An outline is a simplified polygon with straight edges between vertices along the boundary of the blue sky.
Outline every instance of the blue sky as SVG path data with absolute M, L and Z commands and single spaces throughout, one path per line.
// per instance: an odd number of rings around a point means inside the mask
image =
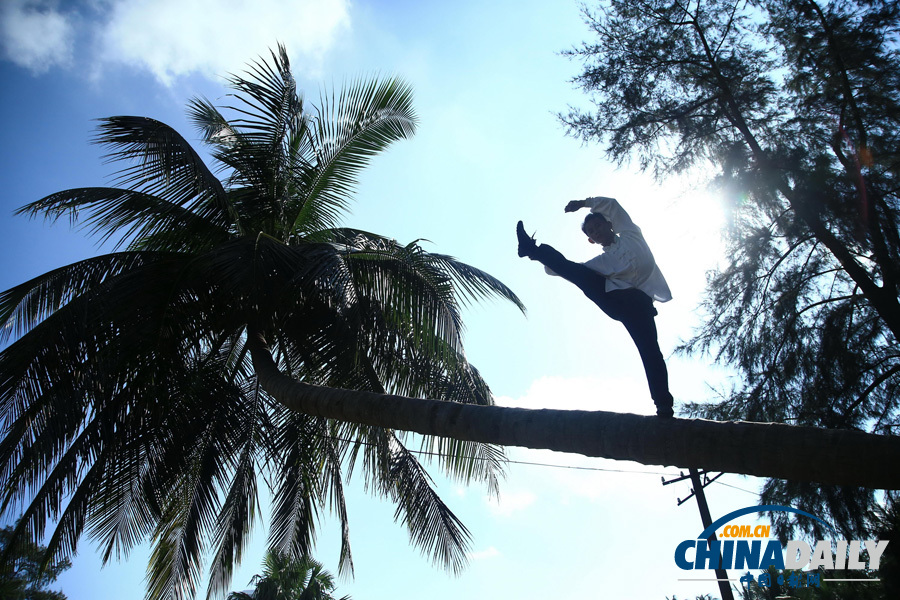
M 652 414 L 653 408 L 636 351 L 621 326 L 605 318 L 576 289 L 515 254 L 515 221 L 577 261 L 595 255 L 579 229 L 580 217 L 562 213 L 567 200 L 594 195 L 616 196 L 643 229 L 676 298 L 659 308 L 660 343 L 666 356 L 691 333 L 706 272 L 722 256 L 720 202 L 702 187 L 702 174 L 655 184 L 629 164 L 617 169 L 605 159 L 601 148 L 567 138 L 554 113 L 586 100 L 569 82 L 579 67 L 558 54 L 588 37 L 575 2 L 461 0 L 453 3 L 242 0 L 85 0 L 80 2 L 5 0 L 0 9 L 0 109 L 7 118 L 0 133 L 0 171 L 4 192 L 0 202 L 0 286 L 4 289 L 47 270 L 103 251 L 67 223 L 50 224 L 12 216 L 13 209 L 60 189 L 107 184 L 112 171 L 89 141 L 96 118 L 127 113 L 155 117 L 194 139 L 184 113 L 185 102 L 196 94 L 223 101 L 222 74 L 238 71 L 280 41 L 288 47 L 298 80 L 310 99 L 357 76 L 398 75 L 413 85 L 420 124 L 415 138 L 395 145 L 363 174 L 347 224 L 408 242 L 424 237 L 430 250 L 454 255 L 499 277 L 519 294 L 528 307 L 527 317 L 499 302 L 477 306 L 466 312 L 468 357 L 484 373 L 500 405 L 596 409 Z M 470 567 L 458 578 L 439 570 L 408 544 L 405 531 L 393 522 L 393 507 L 365 495 L 358 485 L 350 485 L 350 518 L 357 577 L 341 581 L 337 591 L 365 599 L 491 597 L 499 600 L 543 597 L 688 598 L 717 591 L 713 583 L 684 582 L 671 557 L 677 544 L 702 530 L 695 504 L 675 505 L 689 491 L 686 483 L 662 487 L 659 474 L 678 475 L 675 469 L 510 448 L 514 460 L 601 469 L 588 471 L 512 464 L 499 502 L 487 499 L 485 491 L 435 477 L 443 496 L 474 534 Z M 71 600 L 105 597 L 142 599 L 147 548 L 137 548 L 126 560 L 101 568 L 86 538 L 73 567 L 59 582 Z M 727 385 L 727 376 L 706 357 L 672 358 L 668 361 L 676 403 L 713 397 L 710 386 Z M 756 503 L 758 480 L 726 475 L 707 490 L 713 517 Z M 265 538 L 265 523 L 260 523 L 256 542 L 236 572 L 233 587 L 241 590 L 258 569 Z M 325 519 L 316 555 L 336 572 L 339 536 L 333 520 Z

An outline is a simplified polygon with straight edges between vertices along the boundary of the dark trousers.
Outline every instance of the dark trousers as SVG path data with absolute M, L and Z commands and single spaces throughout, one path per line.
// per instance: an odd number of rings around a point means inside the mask
M 652 300 L 647 294 L 637 289 L 629 289 L 606 291 L 606 277 L 582 264 L 570 261 L 548 244 L 540 244 L 530 257 L 542 263 L 560 276 L 574 284 L 609 317 L 622 323 L 630 335 L 638 350 L 643 364 L 651 396 L 657 407 L 669 408 L 673 406 L 673 398 L 668 388 L 668 375 L 666 365 L 658 344 L 656 328 L 654 318 L 657 313 Z

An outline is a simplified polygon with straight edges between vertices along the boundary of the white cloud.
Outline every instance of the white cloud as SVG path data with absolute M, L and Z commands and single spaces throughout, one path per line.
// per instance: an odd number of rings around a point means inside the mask
M 178 77 L 197 73 L 211 78 L 242 70 L 249 61 L 264 55 L 279 42 L 284 44 L 293 58 L 292 65 L 296 70 L 316 75 L 324 56 L 350 28 L 350 0 L 95 0 L 60 11 L 60 0 L 3 0 L 0 4 L 0 49 L 4 58 L 39 74 L 55 66 L 68 66 L 77 60 L 82 71 L 101 74 L 105 65 L 123 65 L 151 72 L 162 84 L 169 85 Z
M 598 410 L 650 415 L 655 413 L 655 407 L 649 397 L 645 381 L 612 377 L 598 377 L 594 376 L 574 377 L 545 376 L 535 380 L 524 396 L 516 399 L 505 396 L 495 398 L 497 404 L 503 406 L 537 409 L 547 408 L 569 410 Z
M 101 37 L 104 60 L 142 67 L 151 71 L 161 82 L 168 84 L 176 77 L 196 72 L 211 76 L 237 71 L 250 60 L 264 53 L 278 42 L 283 43 L 293 55 L 303 57 L 295 66 L 304 70 L 314 70 L 321 57 L 332 45 L 339 34 L 349 28 L 349 0 L 121 0 L 112 3 L 110 14 Z
M 58 3 L 50 0 L 3 0 L 0 10 L 0 45 L 4 58 L 35 73 L 42 73 L 54 66 L 63 66 L 69 64 L 72 58 L 75 33 L 73 17 L 57 10 Z

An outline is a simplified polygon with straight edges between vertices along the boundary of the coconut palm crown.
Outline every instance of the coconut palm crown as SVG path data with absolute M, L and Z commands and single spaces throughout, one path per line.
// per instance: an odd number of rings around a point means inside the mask
M 227 600 L 337 600 L 332 593 L 336 586 L 333 576 L 317 561 L 310 557 L 292 558 L 274 551 L 268 551 L 263 560 L 263 573 L 253 576 L 251 583 L 254 589 L 249 592 L 232 592 L 227 596 Z M 348 594 L 338 600 L 352 600 Z
M 71 556 L 84 533 L 95 541 L 105 560 L 126 556 L 135 545 L 151 539 L 148 598 L 193 597 L 208 565 L 208 596 L 222 596 L 229 588 L 233 565 L 240 560 L 260 511 L 260 479 L 272 492 L 268 539 L 271 550 L 296 558 L 310 554 L 321 513 L 332 511 L 342 523 L 341 570 L 353 570 L 343 485 L 354 470 L 361 472 L 369 490 L 396 503 L 396 520 L 407 526 L 412 543 L 454 572 L 464 564 L 469 533 L 438 496 L 429 477 L 400 432 L 307 415 L 287 409 L 260 386 L 251 355 L 265 353 L 288 376 L 310 384 L 485 405 L 493 403 L 489 388 L 463 354 L 461 304 L 496 295 L 524 310 L 518 298 L 496 278 L 452 258 L 367 232 L 340 227 L 360 169 L 393 142 L 413 135 L 416 123 L 409 86 L 395 79 L 355 82 L 309 106 L 297 90 L 283 46 L 270 56 L 251 64 L 244 75 L 230 77 L 232 105 L 219 108 L 201 97 L 189 102 L 189 115 L 207 147 L 213 168 L 172 128 L 151 118 L 124 116 L 102 119 L 95 141 L 109 149 L 109 160 L 122 163 L 115 186 L 61 191 L 18 209 L 22 215 L 71 218 L 102 239 L 117 241 L 114 252 L 55 269 L 0 294 L 0 424 L 0 489 L 3 515 L 23 515 L 14 535 L 41 540 L 51 522 L 47 561 Z M 504 456 L 496 446 L 425 436 L 420 443 L 450 475 L 496 488 Z

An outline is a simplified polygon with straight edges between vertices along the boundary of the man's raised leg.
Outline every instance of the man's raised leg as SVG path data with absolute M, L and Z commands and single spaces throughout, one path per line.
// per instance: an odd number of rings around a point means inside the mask
M 547 244 L 537 244 L 534 239 L 525 233 L 523 225 L 520 220 L 517 225 L 518 253 L 520 257 L 526 257 L 539 262 L 550 269 L 555 274 L 569 281 L 578 287 L 593 301 L 605 311 L 604 302 L 606 280 L 601 274 L 580 263 L 573 262 L 565 258 L 559 251 Z

